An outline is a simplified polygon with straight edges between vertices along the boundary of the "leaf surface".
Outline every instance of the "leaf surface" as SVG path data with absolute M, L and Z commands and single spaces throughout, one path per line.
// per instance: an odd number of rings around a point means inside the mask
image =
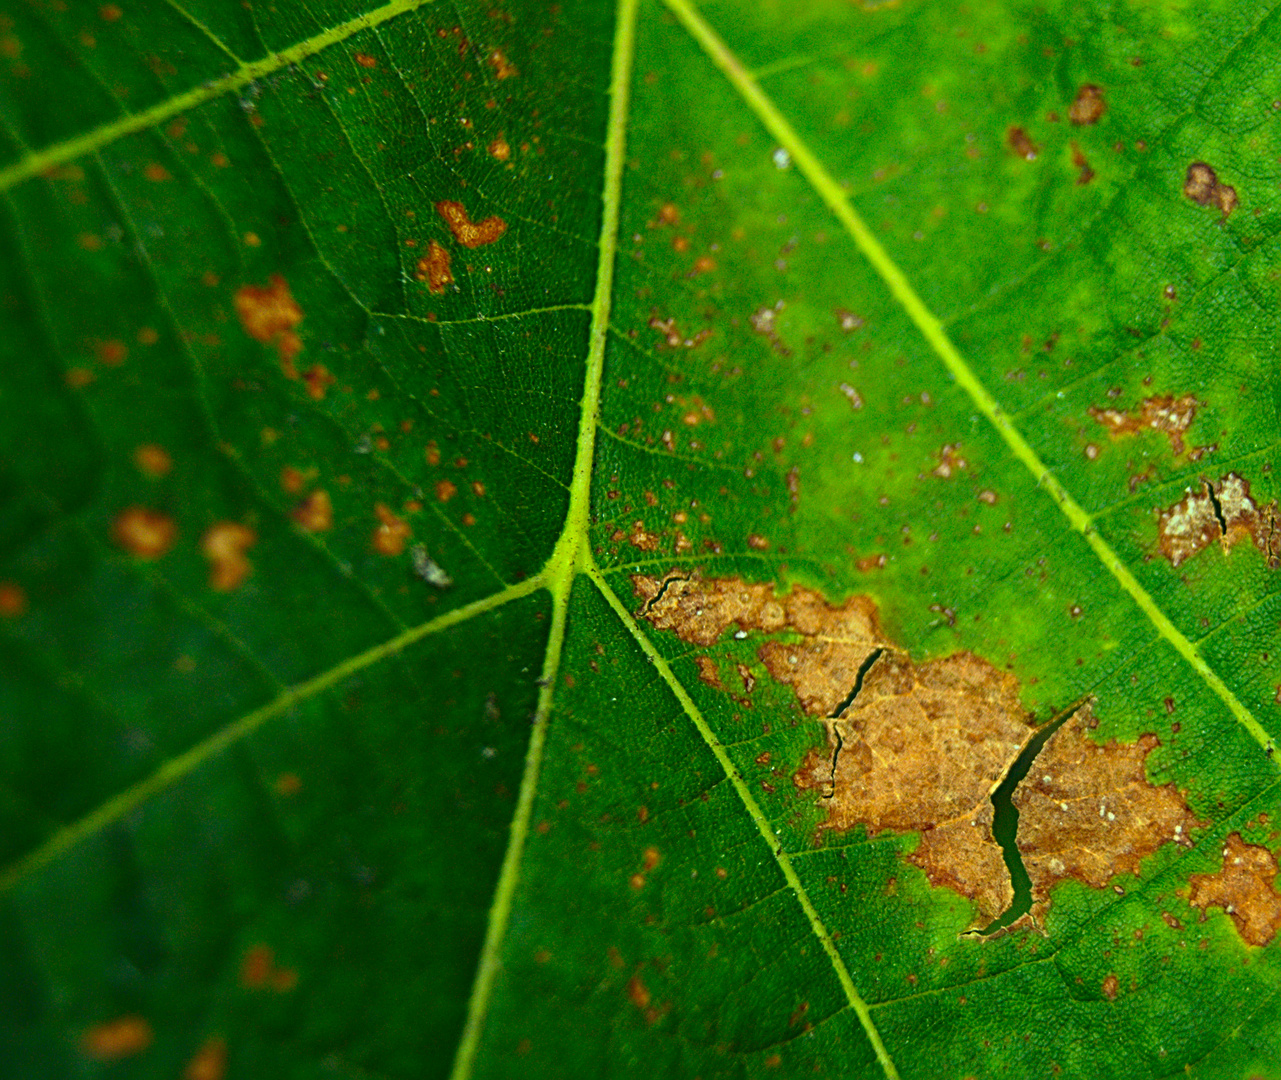
M 1281 1077 L 1277 785 L 1281 658 L 1276 487 L 1278 10 L 1256 4 L 657 3 L 217 3 L 21 4 L 0 18 L 0 394 L 0 1056 L 17 1076 L 851 1076 Z

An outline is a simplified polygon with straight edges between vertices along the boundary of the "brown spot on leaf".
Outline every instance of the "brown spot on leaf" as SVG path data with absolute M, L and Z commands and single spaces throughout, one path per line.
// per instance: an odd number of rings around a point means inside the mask
M 302 528 L 311 532 L 320 532 L 329 530 L 333 523 L 333 508 L 331 498 L 325 490 L 317 490 L 312 492 L 294 507 L 291 513 L 292 519 Z
M 1216 481 L 1203 481 L 1200 490 L 1187 489 L 1183 499 L 1158 513 L 1158 542 L 1160 552 L 1176 567 L 1217 541 L 1226 555 L 1238 542 L 1249 539 L 1272 568 L 1280 563 L 1276 533 L 1277 504 L 1276 499 L 1260 508 L 1251 497 L 1249 483 L 1233 471 Z
M 1161 431 L 1167 435 L 1172 453 L 1177 457 L 1185 452 L 1183 437 L 1195 418 L 1197 409 L 1205 404 L 1189 393 L 1176 398 L 1172 394 L 1149 396 L 1129 411 L 1091 406 L 1088 410 L 1089 415 L 1106 428 L 1113 439 L 1147 430 Z
M 1036 159 L 1039 149 L 1033 142 L 1025 130 L 1018 126 L 1012 126 L 1007 129 L 1006 137 L 1008 145 L 1015 154 L 1027 161 L 1032 161 Z
M 154 1036 L 150 1023 L 143 1017 L 136 1015 L 127 1015 L 85 1030 L 81 1038 L 81 1049 L 86 1056 L 100 1061 L 113 1061 L 132 1056 L 148 1048 L 152 1043 Z
M 435 204 L 435 208 L 447 224 L 456 240 L 466 248 L 474 248 L 495 242 L 504 234 L 507 228 L 505 221 L 494 215 L 476 223 L 471 221 L 465 208 L 460 202 L 440 201 Z
M 627 994 L 632 1003 L 640 1010 L 644 1010 L 649 1006 L 651 999 L 650 993 L 638 974 L 632 976 L 627 985 Z
M 120 512 L 114 520 L 112 528 L 112 539 L 120 547 L 136 557 L 149 560 L 161 557 L 171 549 L 177 538 L 177 525 L 173 518 L 166 514 L 140 506 L 131 506 Z
M 648 531 L 642 521 L 637 520 L 632 523 L 631 529 L 627 536 L 628 542 L 640 550 L 649 552 L 656 550 L 660 539 L 657 534 Z
M 493 49 L 487 57 L 487 62 L 494 71 L 497 78 L 501 81 L 518 75 L 519 71 L 514 65 L 510 63 L 503 52 L 498 49 Z
M 429 290 L 432 294 L 444 294 L 447 286 L 453 283 L 454 279 L 450 268 L 451 260 L 450 252 L 433 239 L 429 245 L 428 254 L 418 260 L 415 273 L 416 280 L 427 281 Z
M 201 549 L 210 564 L 209 586 L 217 591 L 231 591 L 242 585 L 252 571 L 252 566 L 244 554 L 257 540 L 256 533 L 248 527 L 237 522 L 226 521 L 213 524 L 203 535 L 200 543 Z
M 1141 860 L 1168 843 L 1190 844 L 1190 830 L 1201 827 L 1174 783 L 1155 786 L 1146 779 L 1145 759 L 1160 742 L 1151 734 L 1142 735 L 1136 744 L 1096 743 L 1085 734 L 1093 718 L 1087 705 L 1058 731 L 1037 757 L 1027 778 L 1016 789 L 1011 800 L 1019 812 L 1018 845 L 1031 881 L 1034 920 L 1047 908 L 1049 892 L 1058 882 L 1072 878 L 1099 890 L 1118 874 L 1138 874 Z
M 398 556 L 403 553 L 407 540 L 413 535 L 410 526 L 396 515 L 385 504 L 379 503 L 375 505 L 375 512 L 379 520 L 379 525 L 375 528 L 372 540 L 374 551 L 387 556 Z
M 1231 917 L 1242 939 L 1250 945 L 1263 946 L 1271 942 L 1281 927 L 1281 898 L 1274 887 L 1279 867 L 1273 853 L 1265 847 L 1245 843 L 1238 832 L 1228 836 L 1222 852 L 1222 867 L 1217 873 L 1192 875 L 1189 879 L 1191 904 L 1204 910 L 1212 906 L 1221 908 Z
M 275 345 L 285 374 L 290 378 L 299 378 L 292 362 L 303 347 L 294 329 L 302 320 L 303 312 L 292 296 L 288 284 L 280 274 L 271 276 L 268 286 L 247 285 L 242 287 L 234 295 L 234 305 L 242 327 L 251 337 L 260 342 Z
M 699 676 L 702 681 L 715 689 L 724 690 L 724 686 L 720 678 L 718 664 L 709 656 L 700 656 L 695 659 L 699 670 Z
M 1238 204 L 1238 198 L 1234 188 L 1219 182 L 1216 172 L 1211 166 L 1203 162 L 1193 162 L 1188 166 L 1183 186 L 1183 195 L 1202 206 L 1216 205 L 1221 211 L 1225 219 Z
M 500 134 L 488 144 L 487 151 L 492 157 L 501 162 L 506 162 L 510 157 L 511 150 L 509 145 L 504 136 Z
M 27 598 L 24 590 L 19 586 L 11 582 L 0 581 L 0 618 L 15 618 L 24 614 L 27 608 Z
M 1032 733 L 1019 702 L 1017 680 L 967 652 L 917 666 L 903 655 L 886 653 L 872 664 L 854 701 L 838 719 L 827 720 L 829 747 L 809 754 L 795 778 L 797 788 L 819 790 L 829 813 L 824 827 L 844 831 L 861 824 L 873 835 L 885 829 L 921 832 L 921 842 L 907 859 L 924 870 L 934 886 L 945 886 L 972 900 L 977 908 L 976 926 L 985 925 L 1007 908 L 1014 897 L 1001 850 L 991 834 L 993 811 L 990 795 Z
M 335 382 L 335 378 L 323 365 L 314 364 L 301 376 L 306 386 L 308 395 L 314 400 L 323 400 L 327 392 L 327 388 Z
M 1086 84 L 1079 89 L 1068 111 L 1068 117 L 1071 123 L 1078 126 L 1087 126 L 1095 124 L 1106 112 L 1107 106 L 1101 88 L 1092 84 Z
M 134 453 L 134 462 L 139 471 L 149 477 L 156 479 L 161 478 L 168 474 L 172 467 L 172 458 L 166 449 L 156 444 L 145 444 L 137 447 Z
M 223 1080 L 226 1074 L 227 1052 L 226 1040 L 219 1036 L 211 1036 L 205 1040 L 197 1052 L 189 1062 L 183 1074 L 183 1080 Z
M 1113 972 L 1105 977 L 1101 986 L 1102 993 L 1110 1001 L 1114 1001 L 1117 997 L 1119 986 L 1119 982 L 1117 977 Z
M 1084 186 L 1091 182 L 1096 175 L 1084 153 L 1076 141 L 1072 140 L 1070 144 L 1073 164 L 1080 170 L 1078 174 L 1076 182 L 1078 186 Z
M 938 452 L 939 463 L 932 471 L 932 475 L 939 478 L 948 479 L 955 475 L 958 471 L 966 469 L 968 465 L 967 460 L 960 456 L 961 444 L 945 444 Z

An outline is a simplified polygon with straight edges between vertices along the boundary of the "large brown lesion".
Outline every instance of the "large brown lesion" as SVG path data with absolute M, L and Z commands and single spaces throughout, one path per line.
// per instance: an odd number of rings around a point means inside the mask
M 771 677 L 793 689 L 801 708 L 826 730 L 826 744 L 809 752 L 793 779 L 798 791 L 812 792 L 827 816 L 819 831 L 918 832 L 919 844 L 904 858 L 924 871 L 933 886 L 949 888 L 974 903 L 973 929 L 987 926 L 1008 909 L 1014 896 L 1002 849 L 993 836 L 993 793 L 1038 731 L 1020 701 L 1018 679 L 968 651 L 918 664 L 884 635 L 873 600 L 859 595 L 834 605 L 817 592 L 797 585 L 780 597 L 771 584 L 672 573 L 662 578 L 632 576 L 641 619 L 706 649 L 732 630 L 737 638 L 764 635 L 755 652 Z M 1051 736 L 1013 797 L 1020 814 L 1018 841 L 1032 884 L 1031 925 L 1042 924 L 1053 886 L 1069 878 L 1100 889 L 1118 875 L 1138 873 L 1141 861 L 1168 843 L 1188 845 L 1191 830 L 1202 827 L 1174 784 L 1155 785 L 1146 776 L 1146 758 L 1159 743 L 1155 735 L 1144 735 L 1135 744 L 1098 743 L 1086 734 L 1095 723 L 1088 703 Z M 704 681 L 716 687 L 707 664 L 699 663 Z
M 1281 538 L 1276 537 L 1278 510 L 1276 499 L 1261 506 L 1253 499 L 1249 482 L 1234 472 L 1212 481 L 1202 480 L 1199 488 L 1187 488 L 1184 498 L 1158 513 L 1157 526 L 1159 551 L 1175 568 L 1217 542 L 1226 556 L 1237 543 L 1245 542 L 1257 549 L 1271 569 L 1281 565 Z
M 1216 874 L 1191 875 L 1189 902 L 1203 911 L 1212 906 L 1220 908 L 1231 917 L 1242 939 L 1249 944 L 1259 946 L 1268 945 L 1281 929 L 1281 899 L 1276 890 L 1278 864 L 1275 855 L 1266 847 L 1246 843 L 1238 832 L 1228 836 L 1222 851 L 1222 867 Z

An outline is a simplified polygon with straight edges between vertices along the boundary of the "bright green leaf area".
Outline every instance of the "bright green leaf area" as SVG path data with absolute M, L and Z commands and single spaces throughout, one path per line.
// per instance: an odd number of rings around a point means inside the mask
M 1271 532 L 1281 335 L 1281 8 L 1260 2 L 851 0 L 486 2 L 22 0 L 0 14 L 0 1075 L 20 1077 L 431 1077 L 1281 1078 L 1281 945 L 1222 904 L 1192 905 L 1192 876 L 1219 874 L 1229 836 L 1271 859 L 1280 845 L 1281 593 Z M 644 621 L 633 579 L 674 570 L 874 599 L 886 638 L 919 663 L 967 650 L 1016 677 L 1030 722 L 1092 699 L 1098 743 L 1159 739 L 1144 765 L 1151 785 L 1175 784 L 1202 826 L 1101 887 L 1059 882 L 1042 927 L 967 937 L 974 905 L 909 862 L 919 832 L 824 831 L 822 802 L 791 779 L 826 731 L 761 665 L 753 632 L 699 648 Z M 1233 473 L 1249 483 L 1261 537 L 1213 533 L 1177 565 L 1161 551 L 1162 512 Z M 1139 419 L 1145 400 L 1194 398 L 1177 433 Z M 1191 163 L 1208 163 L 1236 203 L 1185 195 Z M 1267 877 L 1246 912 L 1281 926 L 1281 897 Z M 751 673 L 751 685 L 711 686 L 707 662 Z M 1071 118 L 1084 86 L 1098 86 L 1105 112 Z

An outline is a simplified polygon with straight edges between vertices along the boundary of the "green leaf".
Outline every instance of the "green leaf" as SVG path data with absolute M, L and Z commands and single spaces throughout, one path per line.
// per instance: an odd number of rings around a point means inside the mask
M 15 1076 L 418 1076 L 1281 1077 L 1281 900 L 1276 881 L 1281 662 L 1276 482 L 1281 10 L 1264 3 L 705 3 L 362 3 L 31 3 L 0 14 L 0 605 L 0 1061 Z

